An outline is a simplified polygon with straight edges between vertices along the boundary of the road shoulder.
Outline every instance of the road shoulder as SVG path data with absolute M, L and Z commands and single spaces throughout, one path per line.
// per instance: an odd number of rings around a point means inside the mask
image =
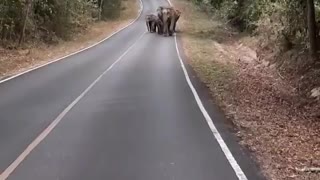
M 318 125 L 310 119 L 303 115 L 296 112 L 289 103 L 291 89 L 272 70 L 267 68 L 265 64 L 257 61 L 255 49 L 252 45 L 254 38 L 241 35 L 225 24 L 209 15 L 189 1 L 183 0 L 174 0 L 173 4 L 183 12 L 178 23 L 178 34 L 181 48 L 185 55 L 184 59 L 192 80 L 198 90 L 202 100 L 209 111 L 214 122 L 222 132 L 226 126 L 228 131 L 233 131 L 236 141 L 235 148 L 240 144 L 243 150 L 252 157 L 262 171 L 263 175 L 271 179 L 285 179 L 289 177 L 293 179 L 318 179 L 320 174 L 299 172 L 299 168 L 317 166 L 319 162 L 314 160 L 318 153 L 316 139 Z M 228 133 L 222 133 L 223 137 L 232 151 L 234 142 L 228 140 Z M 237 152 L 233 150 L 236 159 L 242 158 Z M 223 112 L 220 116 L 215 117 L 218 111 Z M 243 169 L 247 168 L 242 165 L 240 159 L 239 163 Z M 215 104 L 219 104 L 219 108 Z
M 105 21 L 94 23 L 89 27 L 81 32 L 75 35 L 71 40 L 67 41 L 59 41 L 59 43 L 54 45 L 43 44 L 39 44 L 33 45 L 27 48 L 13 49 L 12 50 L 0 48 L 0 80 L 4 80 L 8 78 L 17 74 L 22 73 L 50 62 L 56 59 L 62 58 L 71 54 L 82 50 L 93 45 L 109 36 L 113 33 L 120 30 L 126 26 L 131 22 L 139 15 L 140 1 L 138 0 L 127 0 L 123 1 L 124 7 L 120 18 L 113 20 Z

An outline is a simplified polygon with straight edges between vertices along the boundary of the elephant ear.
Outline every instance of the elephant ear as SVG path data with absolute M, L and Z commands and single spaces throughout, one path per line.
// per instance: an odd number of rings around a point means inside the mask
M 156 13 L 159 18 L 161 19 L 162 17 L 162 9 L 159 8 L 155 11 L 158 13 Z
M 182 15 L 181 14 L 181 11 L 180 10 L 176 10 L 177 17 L 178 16 Z
M 149 20 L 150 19 L 150 15 L 148 13 L 145 17 L 146 20 Z
M 169 9 L 164 9 L 163 8 L 162 13 L 167 15 L 168 13 L 169 15 L 170 11 Z

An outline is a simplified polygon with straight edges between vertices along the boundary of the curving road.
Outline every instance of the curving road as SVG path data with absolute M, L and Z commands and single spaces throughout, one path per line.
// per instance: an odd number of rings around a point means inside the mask
M 176 48 L 175 37 L 165 37 L 145 32 L 144 14 L 154 12 L 158 6 L 167 4 L 166 0 L 142 0 L 143 8 L 140 16 L 133 24 L 96 46 L 64 59 L 1 83 L 0 90 L 0 180 L 120 180 L 255 180 L 262 179 L 258 169 L 248 156 L 247 152 L 239 147 L 236 140 L 228 130 L 223 120 L 200 93 L 205 107 L 210 109 L 212 120 L 206 116 L 206 112 L 191 85 L 180 61 Z M 203 91 L 196 85 L 197 91 Z M 221 135 L 215 131 L 216 126 Z M 191 82 L 197 81 L 192 77 Z

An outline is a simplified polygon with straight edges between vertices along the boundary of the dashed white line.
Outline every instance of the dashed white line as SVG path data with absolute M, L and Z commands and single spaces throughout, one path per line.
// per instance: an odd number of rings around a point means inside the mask
M 97 82 L 123 58 L 139 41 L 145 34 L 145 32 L 144 32 L 133 45 L 130 46 L 113 64 L 107 69 L 82 93 L 66 108 L 59 114 L 57 118 L 53 120 L 51 124 L 30 144 L 18 157 L 8 168 L 4 170 L 4 171 L 0 176 L 0 180 L 4 180 L 8 178 L 9 176 L 21 163 L 41 141 L 45 139 L 49 134 L 73 107 L 90 91 Z

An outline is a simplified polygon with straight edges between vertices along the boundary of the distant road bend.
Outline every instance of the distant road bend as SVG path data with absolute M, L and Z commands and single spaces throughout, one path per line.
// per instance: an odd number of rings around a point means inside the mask
M 250 159 L 239 146 L 232 135 L 228 132 L 222 120 L 213 112 L 215 118 L 211 119 L 201 102 L 187 74 L 177 51 L 175 37 L 165 37 L 152 33 L 146 33 L 144 16 L 155 11 L 158 6 L 169 4 L 164 0 L 142 0 L 143 8 L 140 16 L 133 24 L 96 46 L 56 62 L 0 83 L 0 180 L 149 180 L 257 180 L 261 177 Z

